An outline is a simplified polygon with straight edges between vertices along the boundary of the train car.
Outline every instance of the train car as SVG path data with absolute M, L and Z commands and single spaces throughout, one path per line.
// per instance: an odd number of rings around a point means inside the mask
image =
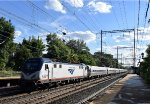
M 22 82 L 28 83 L 33 82 L 33 84 L 42 84 L 51 82 L 60 81 L 68 80 L 73 79 L 77 79 L 87 77 L 88 73 L 87 70 L 88 72 L 86 65 L 84 64 L 72 64 L 56 62 L 52 62 L 50 59 L 46 58 L 31 58 L 26 61 L 22 68 L 21 67 L 22 72 L 21 76 Z
M 107 68 L 105 67 L 91 66 L 90 67 L 90 77 L 96 76 L 100 76 L 107 75 Z
M 127 72 L 127 69 L 119 69 L 120 70 L 120 74 L 121 73 Z
M 87 77 L 87 69 L 85 64 L 72 64 L 64 63 L 54 62 L 53 65 L 52 70 L 52 74 L 51 72 L 52 76 L 50 77 L 51 79 L 51 81 L 59 80 L 59 81 L 63 80 L 76 79 L 83 78 Z
M 122 73 L 126 71 L 127 70 L 121 69 L 112 68 L 104 67 L 93 66 L 82 64 L 72 64 L 68 63 L 54 62 L 47 58 L 31 58 L 26 61 L 21 69 L 22 70 L 21 77 L 21 86 L 23 86 L 25 88 L 24 86 L 28 86 L 35 85 L 33 86 L 44 85 L 48 85 L 56 82 L 57 83 L 68 82 L 74 80 L 78 80 L 86 78 L 90 78 L 102 76 L 109 75 L 117 74 L 118 73 Z
M 115 68 L 108 68 L 108 74 L 116 74 L 117 73 L 117 69 Z

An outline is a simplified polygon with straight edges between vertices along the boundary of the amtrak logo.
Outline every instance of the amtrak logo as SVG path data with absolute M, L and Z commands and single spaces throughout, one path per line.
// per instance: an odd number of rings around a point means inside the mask
M 68 70 L 72 75 L 75 69 L 68 69 Z

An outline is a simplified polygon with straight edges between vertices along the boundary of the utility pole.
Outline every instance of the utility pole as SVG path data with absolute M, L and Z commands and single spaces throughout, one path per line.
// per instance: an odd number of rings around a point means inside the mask
M 117 69 L 118 67 L 118 45 L 117 47 Z
M 101 32 L 101 57 L 102 55 L 102 40 L 103 42 L 102 37 L 102 29 Z
M 103 47 L 102 47 L 103 44 L 102 43 L 103 40 L 102 40 L 102 36 L 104 32 L 106 34 L 106 33 L 120 33 L 120 32 L 123 32 L 124 33 L 124 32 L 129 32 L 129 33 L 131 32 L 134 31 L 134 56 L 133 56 L 133 66 L 135 66 L 135 60 L 136 60 L 136 50 L 135 49 L 136 48 L 136 44 L 135 44 L 135 29 L 112 30 L 112 31 L 103 31 L 101 30 L 101 57 L 102 57 L 102 49 Z M 142 31 L 138 29 L 137 31 Z M 118 47 L 117 47 L 118 48 Z M 118 50 L 118 49 L 117 49 Z M 118 66 L 118 65 L 117 66 Z
M 134 31 L 134 51 L 133 55 L 134 53 L 133 60 L 133 65 L 135 68 L 135 59 L 136 61 L 135 56 L 136 56 L 135 53 L 136 55 L 135 48 L 135 28 Z
M 102 29 L 101 32 L 101 56 L 100 61 L 102 66 L 102 40 L 103 42 L 102 37 Z
M 123 56 L 122 58 L 122 52 L 121 54 L 121 64 L 123 64 L 123 58 L 122 60 Z

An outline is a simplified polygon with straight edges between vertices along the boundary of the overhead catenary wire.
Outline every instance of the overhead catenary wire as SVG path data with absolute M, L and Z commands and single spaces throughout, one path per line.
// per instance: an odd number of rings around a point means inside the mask
M 40 12 L 45 14 L 50 17 L 52 21 L 55 21 L 56 18 L 52 16 L 52 15 L 41 8 L 34 3 L 30 0 L 25 0 L 27 1 L 32 5 L 39 10 L 40 10 Z M 68 31 L 68 29 L 62 25 L 61 24 L 57 24 L 59 25 L 57 26 L 62 29 L 59 29 L 56 27 L 55 28 L 59 30 L 56 32 L 60 32 L 64 33 L 64 32 Z M 64 30 L 60 30 L 63 29 L 65 29 L 65 31 Z M 73 26 L 73 25 L 72 24 L 72 26 Z
M 139 0 L 138 5 L 139 5 L 138 9 L 139 7 L 138 12 L 138 17 L 137 30 L 137 43 L 138 41 L 138 34 L 139 36 L 138 31 L 139 25 L 140 13 L 140 0 Z
M 84 23 L 76 14 L 77 13 L 74 13 L 66 6 L 61 2 L 62 5 L 74 16 L 77 20 L 83 24 L 83 26 L 84 26 L 89 30 L 92 32 L 94 32 L 88 27 L 90 26 L 86 26 L 88 25 Z
M 90 24 L 93 25 L 96 31 L 97 30 L 101 30 L 99 29 L 100 27 L 96 24 L 99 22 L 94 22 L 94 19 L 93 15 L 90 15 L 88 16 L 91 21 L 89 21 L 94 23 Z M 84 9 L 82 9 L 84 13 L 88 15 L 88 12 Z M 79 1 L 77 0 L 77 2 L 81 5 Z M 96 18 L 95 20 L 97 20 Z M 100 24 L 99 23 L 99 25 L 100 25 Z M 101 27 L 102 29 L 102 26 Z
M 7 14 L 12 16 L 18 19 L 27 23 L 32 26 L 34 26 L 42 30 L 46 31 L 50 33 L 50 31 L 38 25 L 27 20 L 22 17 L 18 16 L 17 15 L 10 12 L 1 8 L 0 7 L 0 11 L 7 13 Z
M 125 28 L 125 23 L 123 18 L 123 14 L 121 13 L 123 13 L 120 1 L 119 1 L 118 5 L 119 3 L 119 9 L 120 13 L 121 17 L 120 15 L 122 21 L 122 25 L 123 27 L 121 28 Z
M 119 28 L 121 28 L 120 23 L 119 25 L 119 21 L 116 15 L 115 9 L 112 11 L 116 21 Z M 109 1 L 112 6 L 112 1 L 110 0 Z
M 36 48 L 27 44 L 25 45 L 27 46 L 34 49 L 39 49 L 37 48 Z M 4 31 L 0 30 L 0 32 L 3 32 L 9 34 L 14 34 L 6 31 Z M 10 37 L 0 34 L 2 36 L 8 39 L 12 39 Z M 24 37 L 20 37 L 24 39 L 26 38 Z M 0 43 L 0 45 L 1 45 L 1 44 Z
M 123 6 L 125 17 L 125 22 L 128 29 L 127 15 L 125 5 L 125 1 L 123 0 Z
M 149 8 L 150 0 L 149 0 L 147 4 L 147 8 L 145 13 L 145 17 L 144 28 L 145 28 L 147 17 L 148 12 Z

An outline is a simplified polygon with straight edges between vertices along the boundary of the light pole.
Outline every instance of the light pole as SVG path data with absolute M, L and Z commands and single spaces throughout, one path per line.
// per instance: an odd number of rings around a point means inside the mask
M 118 67 L 118 45 L 117 47 L 117 69 Z

